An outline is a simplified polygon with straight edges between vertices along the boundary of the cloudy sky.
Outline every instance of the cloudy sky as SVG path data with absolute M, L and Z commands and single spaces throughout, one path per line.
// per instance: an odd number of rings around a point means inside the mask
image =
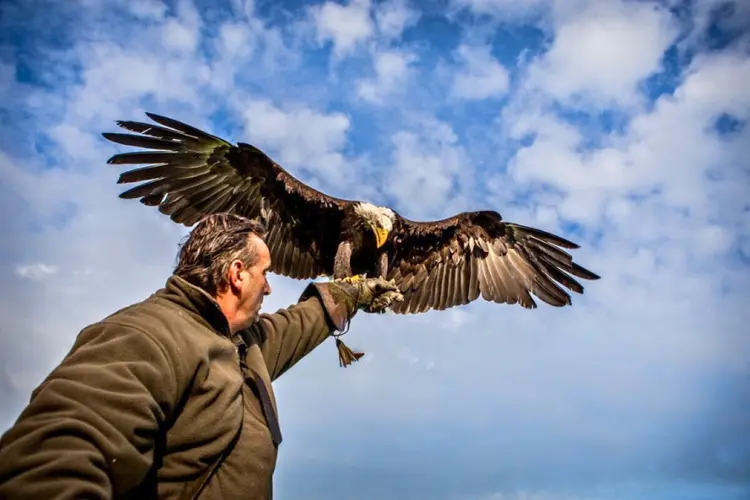
M 481 303 L 420 316 L 358 316 L 346 340 L 368 356 L 348 370 L 339 369 L 334 344 L 328 341 L 276 383 L 285 438 L 276 475 L 278 499 L 416 499 L 485 500 L 750 499 L 750 279 L 750 35 L 750 3 L 741 1 L 488 0 L 301 2 L 176 0 L 5 0 L 0 7 L 0 369 L 0 430 L 11 425 L 36 385 L 64 355 L 83 326 L 160 288 L 170 273 L 183 228 L 136 202 L 117 199 L 119 169 L 104 162 L 119 149 L 98 134 L 116 130 L 114 119 L 142 120 L 146 110 L 180 119 L 231 140 L 255 143 L 303 180 L 331 194 L 388 204 L 412 219 L 442 218 L 463 210 L 495 208 L 507 219 L 562 234 L 582 244 L 575 258 L 602 276 L 568 309 L 533 309 Z M 294 303 L 306 283 L 273 276 L 267 312 Z

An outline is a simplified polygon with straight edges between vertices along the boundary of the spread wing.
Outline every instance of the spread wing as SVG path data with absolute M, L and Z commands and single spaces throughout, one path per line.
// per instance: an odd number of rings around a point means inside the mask
M 480 295 L 487 301 L 512 304 L 518 303 L 527 309 L 537 307 L 532 294 L 549 304 L 558 307 L 571 304 L 571 297 L 562 287 L 583 294 L 583 286 L 571 276 L 592 280 L 600 277 L 573 262 L 571 255 L 560 248 L 579 248 L 575 243 L 546 232 L 516 224 L 503 222 L 499 214 L 491 211 L 465 212 L 444 220 L 431 222 L 416 222 L 400 218 L 388 278 L 394 279 L 404 296 L 404 301 L 393 305 L 394 313 L 421 313 L 433 309 L 441 310 L 476 300 Z
M 147 166 L 126 171 L 120 175 L 118 183 L 141 183 L 119 194 L 123 199 L 139 199 L 144 205 L 156 207 L 175 222 L 191 226 L 208 214 L 226 212 L 262 220 L 269 230 L 266 241 L 271 252 L 273 272 L 294 278 L 307 279 L 324 274 L 332 274 L 333 257 L 338 241 L 340 224 L 348 201 L 328 196 L 299 181 L 256 147 L 242 143 L 235 145 L 184 123 L 152 113 L 146 114 L 159 125 L 132 121 L 117 121 L 120 127 L 139 134 L 103 133 L 105 138 L 116 143 L 148 149 L 144 152 L 127 152 L 112 156 L 107 163 L 118 165 L 143 164 Z

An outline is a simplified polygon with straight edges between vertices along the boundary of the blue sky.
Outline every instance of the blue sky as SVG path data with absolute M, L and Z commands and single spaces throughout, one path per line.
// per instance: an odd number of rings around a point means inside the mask
M 566 235 L 582 245 L 575 258 L 602 276 L 568 309 L 533 309 L 480 303 L 419 316 L 358 316 L 346 341 L 368 355 L 351 369 L 340 370 L 332 342 L 322 345 L 276 384 L 285 439 L 276 475 L 278 498 L 531 500 L 738 499 L 750 497 L 750 341 L 746 301 L 750 288 L 750 91 L 750 4 L 741 1 L 505 0 L 287 2 L 119 0 L 7 1 L 0 5 L 0 207 L 7 216 L 0 221 L 0 369 L 0 428 L 9 427 L 38 383 L 65 354 L 82 327 L 160 288 L 172 268 L 178 241 L 188 231 L 140 204 L 117 199 L 119 170 L 105 162 L 118 148 L 100 138 L 119 119 L 144 119 L 144 110 L 175 117 L 228 139 L 256 144 L 303 180 L 331 194 L 388 204 L 410 219 L 442 218 L 463 210 L 493 208 L 509 220 Z M 305 283 L 274 276 L 266 312 L 295 302 Z

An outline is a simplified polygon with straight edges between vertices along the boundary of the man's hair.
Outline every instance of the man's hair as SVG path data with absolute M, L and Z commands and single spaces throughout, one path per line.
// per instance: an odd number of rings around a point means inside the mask
M 254 234 L 263 240 L 266 234 L 266 228 L 261 222 L 232 214 L 222 213 L 210 215 L 201 219 L 184 241 L 180 244 L 180 248 L 174 274 L 214 296 L 228 285 L 226 276 L 231 262 L 236 259 L 241 260 L 245 266 L 249 267 L 255 264 L 257 259 L 256 245 L 248 245 L 249 234 Z

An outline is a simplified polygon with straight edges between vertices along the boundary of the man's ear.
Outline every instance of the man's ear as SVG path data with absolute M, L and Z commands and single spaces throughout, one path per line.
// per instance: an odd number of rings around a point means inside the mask
M 242 275 L 242 271 L 246 270 L 244 265 L 242 261 L 236 259 L 231 262 L 229 267 L 228 274 L 228 279 L 229 285 L 231 290 L 235 292 L 241 290 L 243 282 L 244 276 Z

